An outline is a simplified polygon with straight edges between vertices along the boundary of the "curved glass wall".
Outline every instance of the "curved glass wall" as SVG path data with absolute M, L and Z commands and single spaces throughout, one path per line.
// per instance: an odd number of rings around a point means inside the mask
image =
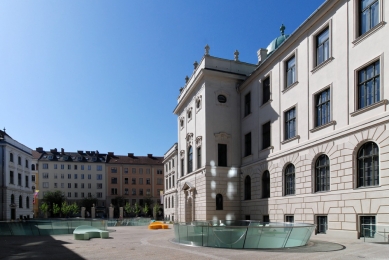
M 174 224 L 175 240 L 177 243 L 189 245 L 210 247 L 251 249 L 266 248 L 284 248 L 302 246 L 306 245 L 310 238 L 315 228 L 314 224 L 294 223 L 283 223 L 273 222 L 267 223 L 256 221 L 244 221 L 226 220 L 222 221 L 200 221 L 188 223 L 178 223 Z

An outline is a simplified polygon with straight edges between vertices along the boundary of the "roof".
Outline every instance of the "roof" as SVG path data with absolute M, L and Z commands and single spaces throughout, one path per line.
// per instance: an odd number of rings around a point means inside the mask
M 275 51 L 289 36 L 284 34 L 285 28 L 286 27 L 282 24 L 280 28 L 281 35 L 277 37 L 269 44 L 267 48 L 268 52 L 268 55 Z
M 73 162 L 81 162 L 100 163 L 104 163 L 106 159 L 107 154 L 102 154 L 97 151 L 87 151 L 84 153 L 83 151 L 73 152 L 66 152 L 63 150 L 60 151 L 62 152 L 58 152 L 57 149 L 52 149 L 49 151 L 40 151 L 42 152 L 35 151 L 33 151 L 42 155 L 39 157 L 39 161 L 52 161 Z
M 108 155 L 107 158 L 106 163 L 113 164 L 128 164 L 149 165 L 162 165 L 163 157 L 156 157 L 151 155 L 147 156 L 140 156 L 130 155 L 126 156 L 122 155 Z

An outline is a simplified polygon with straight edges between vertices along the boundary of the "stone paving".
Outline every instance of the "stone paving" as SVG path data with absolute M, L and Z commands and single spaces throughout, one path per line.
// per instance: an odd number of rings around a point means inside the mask
M 186 259 L 237 259 L 241 260 L 250 259 L 280 259 L 284 260 L 297 259 L 389 259 L 389 244 L 364 243 L 363 241 L 332 237 L 324 235 L 313 235 L 308 245 L 303 247 L 288 249 L 266 250 L 247 250 L 194 247 L 180 245 L 173 243 L 174 234 L 171 224 L 169 230 L 148 230 L 146 226 L 134 227 L 110 227 L 115 231 L 110 233 L 110 239 L 95 238 L 88 241 L 73 239 L 73 235 L 40 236 L 6 236 L 0 237 L 0 259 L 116 259 Z

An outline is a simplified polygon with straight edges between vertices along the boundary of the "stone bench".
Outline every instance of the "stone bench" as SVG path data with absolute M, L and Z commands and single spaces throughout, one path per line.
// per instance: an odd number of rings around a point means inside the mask
M 78 226 L 73 232 L 74 238 L 76 240 L 88 240 L 91 238 L 101 238 L 106 239 L 104 238 L 109 238 L 109 232 L 107 231 L 101 230 L 91 226 L 85 225 L 80 225 L 82 226 Z
M 167 224 L 164 224 L 160 222 L 154 222 L 150 224 L 149 224 L 148 228 L 152 230 L 161 229 L 167 229 L 169 228 Z

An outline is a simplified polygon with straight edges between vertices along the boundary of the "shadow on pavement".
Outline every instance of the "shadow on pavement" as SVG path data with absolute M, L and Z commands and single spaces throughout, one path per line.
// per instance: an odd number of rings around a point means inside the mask
M 80 256 L 72 251 L 63 246 L 66 242 L 54 239 L 50 236 L 0 236 L 0 259 L 85 259 Z

